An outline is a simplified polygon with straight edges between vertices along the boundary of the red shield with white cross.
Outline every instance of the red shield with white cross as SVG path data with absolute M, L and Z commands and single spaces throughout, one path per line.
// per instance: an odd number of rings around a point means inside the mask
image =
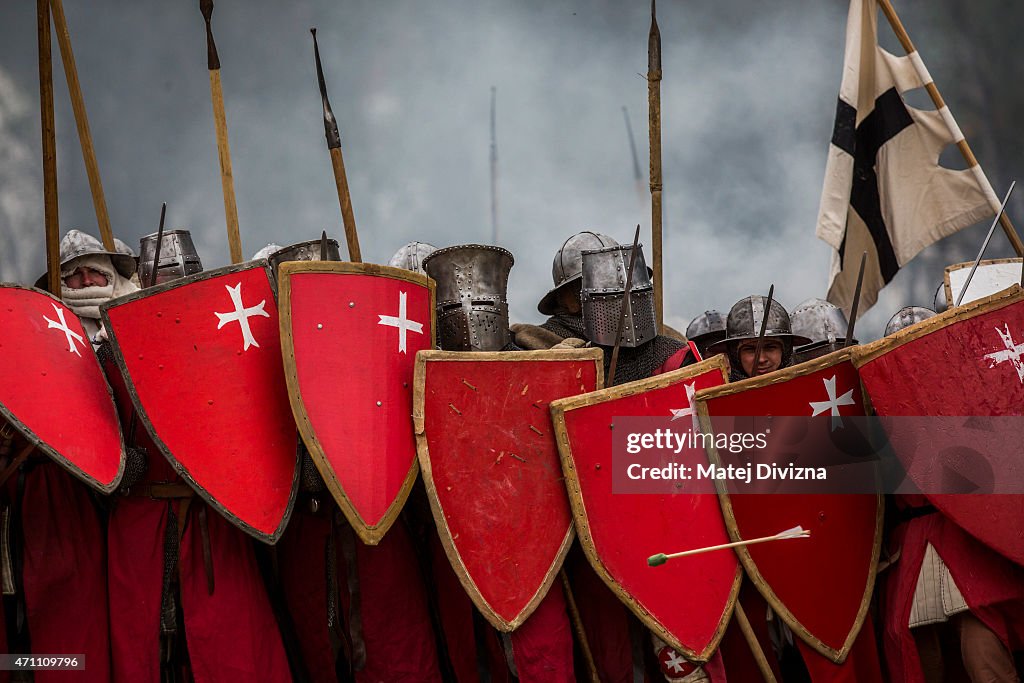
M 1020 492 L 1024 473 L 1019 462 L 1023 433 L 1018 419 L 970 420 L 970 415 L 1005 418 L 1024 415 L 1024 292 L 1017 286 L 948 311 L 859 349 L 854 359 L 875 413 L 881 416 L 950 416 L 941 429 L 914 430 L 913 438 L 894 440 L 893 445 L 910 478 L 942 513 L 988 546 L 1020 564 L 1024 564 L 1024 496 Z M 995 494 L 943 493 L 946 476 L 958 480 L 956 490 L 962 490 L 962 475 L 969 478 L 985 474 L 984 488 Z M 910 430 L 901 429 L 901 438 Z
M 767 537 L 800 526 L 811 533 L 808 538 L 774 541 L 736 548 L 750 579 L 776 612 L 799 637 L 836 663 L 844 661 L 865 619 L 873 588 L 881 538 L 883 498 L 876 494 L 792 493 L 747 493 L 732 495 L 721 485 L 719 495 L 731 538 L 736 541 Z M 866 415 L 859 380 L 847 349 L 790 368 L 697 393 L 695 401 L 703 432 L 713 435 L 717 426 L 748 421 L 752 425 L 771 417 L 778 421 L 769 428 L 787 425 L 808 426 L 803 417 L 820 417 L 822 430 L 842 429 L 841 417 Z M 802 466 L 834 464 L 835 453 L 823 449 L 801 447 L 797 454 L 787 453 L 786 460 L 762 464 L 786 466 L 792 458 Z M 712 462 L 723 462 L 728 454 L 708 444 L 708 455 Z M 778 451 L 765 451 L 768 461 L 780 455 Z
M 6 421 L 40 451 L 46 454 L 84 482 L 103 493 L 109 493 L 118 486 L 123 472 L 125 457 L 121 432 L 111 392 L 86 334 L 77 316 L 58 299 L 42 291 L 3 284 L 0 288 L 0 329 L 5 330 L 0 348 L 0 423 Z
M 727 626 L 739 588 L 741 572 L 736 556 L 729 550 L 705 553 L 670 561 L 663 566 L 649 567 L 646 559 L 655 553 L 701 548 L 730 542 L 713 484 L 708 482 L 677 493 L 616 493 L 613 489 L 613 459 L 612 426 L 625 416 L 657 416 L 667 418 L 667 426 L 692 424 L 691 400 L 696 391 L 724 384 L 727 377 L 721 356 L 662 375 L 555 402 L 551 409 L 579 540 L 591 565 L 612 591 L 658 636 L 673 647 L 665 650 L 666 658 L 676 650 L 697 661 L 705 661 L 712 655 Z
M 593 391 L 602 381 L 602 352 L 598 349 L 506 352 L 461 352 L 423 351 L 417 356 L 415 418 L 419 459 L 435 521 L 450 562 L 471 599 L 492 625 L 505 632 L 514 630 L 527 619 L 546 594 L 558 572 L 573 540 L 573 525 L 548 406 L 554 400 Z
M 413 429 L 413 371 L 417 351 L 433 348 L 434 283 L 426 276 L 397 268 L 367 264 L 314 261 L 283 263 L 279 272 L 282 343 L 291 405 L 304 442 L 338 504 L 364 543 L 376 545 L 393 523 L 408 496 L 418 470 Z
M 218 269 L 160 285 L 114 301 L 101 309 L 113 350 L 139 416 L 160 450 L 184 479 L 213 507 L 244 531 L 265 542 L 274 543 L 284 531 L 297 492 L 298 476 L 297 436 L 289 405 L 282 364 L 275 295 L 266 261 L 260 260 L 241 265 Z

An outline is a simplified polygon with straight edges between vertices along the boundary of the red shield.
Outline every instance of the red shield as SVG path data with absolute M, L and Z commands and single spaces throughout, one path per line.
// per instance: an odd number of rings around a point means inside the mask
M 6 420 L 30 442 L 84 482 L 104 493 L 112 492 L 120 482 L 124 467 L 124 448 L 118 419 L 110 390 L 88 338 L 75 314 L 54 297 L 41 291 L 4 284 L 0 289 L 0 323 L 5 335 L 0 344 L 0 422 Z
M 859 349 L 854 359 L 875 412 L 882 416 L 1021 416 L 1024 412 L 1024 292 L 1016 286 L 1005 291 L 948 311 Z M 988 421 L 982 430 L 952 428 L 929 434 L 916 434 L 916 451 L 930 455 L 932 461 L 963 446 L 983 451 L 992 468 L 993 490 L 997 492 L 1009 482 L 1019 494 L 938 494 L 929 492 L 921 470 L 914 465 L 913 453 L 899 449 L 895 452 L 907 467 L 908 475 L 940 511 L 982 542 L 1012 560 L 1024 565 L 1024 497 L 1019 491 L 1020 430 L 1016 421 Z
M 140 418 L 161 451 L 179 473 L 208 502 L 241 529 L 263 541 L 275 543 L 285 528 L 297 490 L 298 476 L 297 441 L 282 370 L 277 307 L 265 260 L 203 273 L 146 290 L 115 301 L 101 309 L 118 363 Z
M 727 380 L 721 356 L 662 375 L 554 403 L 551 408 L 580 542 L 593 568 L 615 594 L 657 635 L 691 659 L 704 662 L 713 653 L 726 628 L 740 584 L 741 571 L 733 552 L 712 552 L 675 560 L 661 567 L 650 568 L 645 560 L 652 554 L 728 543 L 728 536 L 712 482 L 703 485 L 704 493 L 657 494 L 613 493 L 612 441 L 609 428 L 619 416 L 666 416 L 692 414 L 690 399 L 696 390 L 717 386 Z
M 397 517 L 416 477 L 417 465 L 412 416 L 413 372 L 417 350 L 433 349 L 434 284 L 428 277 L 405 270 L 367 264 L 327 262 L 293 262 L 280 268 L 281 320 L 284 359 L 292 408 L 303 439 L 334 497 L 363 542 L 376 545 Z
M 865 617 L 873 588 L 882 528 L 883 499 L 880 495 L 778 494 L 753 494 L 731 495 L 720 487 L 719 496 L 733 541 L 770 536 L 799 525 L 811 532 L 810 538 L 753 545 L 736 549 L 750 578 L 768 602 L 798 636 L 836 663 L 844 661 Z M 777 372 L 697 393 L 695 401 L 704 432 L 712 432 L 712 418 L 719 416 L 821 416 L 822 421 L 841 416 L 861 416 L 865 414 L 857 373 L 850 361 L 850 351 L 844 350 Z M 712 462 L 721 460 L 713 447 L 707 449 Z
M 573 526 L 548 407 L 553 400 L 594 390 L 602 380 L 601 350 L 586 350 L 473 353 L 426 351 L 417 354 L 415 419 L 419 460 L 437 527 L 450 561 L 466 591 L 488 621 L 501 631 L 512 631 L 525 621 L 547 593 L 573 540 Z

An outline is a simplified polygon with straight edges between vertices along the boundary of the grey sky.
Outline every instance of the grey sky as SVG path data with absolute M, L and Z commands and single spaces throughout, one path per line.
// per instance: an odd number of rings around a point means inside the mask
M 341 222 L 323 133 L 309 28 L 317 26 L 330 96 L 339 122 L 364 260 L 383 262 L 403 243 L 416 239 L 439 245 L 490 241 L 489 170 L 489 87 L 497 88 L 500 242 L 517 257 L 510 284 L 514 319 L 538 320 L 535 304 L 550 285 L 550 258 L 566 236 L 590 228 L 626 241 L 639 221 L 649 257 L 649 195 L 637 196 L 621 107 L 628 106 L 644 171 L 647 164 L 646 59 L 649 4 L 608 0 L 450 1 L 217 0 L 213 28 L 219 46 L 244 253 L 250 255 L 271 240 L 282 244 L 316 237 L 324 229 L 341 240 Z M 663 118 L 668 322 L 678 326 L 708 307 L 726 311 L 733 301 L 775 283 L 777 297 L 788 307 L 824 292 L 830 250 L 813 235 L 839 80 L 847 3 L 842 0 L 695 3 L 662 1 L 658 6 L 664 53 Z M 114 230 L 133 246 L 141 235 L 155 230 L 161 201 L 168 202 L 168 227 L 190 227 L 207 268 L 228 262 L 201 18 L 196 1 L 64 0 Z M 0 280 L 32 280 L 42 267 L 42 213 L 34 2 L 5 2 L 0 10 Z M 61 226 L 96 232 L 95 219 L 58 53 L 54 43 Z M 926 4 L 907 0 L 904 19 L 941 88 L 942 74 L 928 56 L 940 44 L 925 20 L 914 27 Z M 907 289 L 896 287 L 859 323 L 863 338 L 877 334 L 890 314 L 903 304 Z M 1007 182 L 992 178 L 1000 195 Z

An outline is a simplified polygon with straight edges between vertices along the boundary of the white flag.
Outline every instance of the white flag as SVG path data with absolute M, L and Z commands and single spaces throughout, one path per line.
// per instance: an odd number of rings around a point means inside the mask
M 844 67 L 834 130 L 827 163 L 816 234 L 834 248 L 828 299 L 849 313 L 862 251 L 869 253 L 859 309 L 861 314 L 876 302 L 878 293 L 895 275 L 898 270 L 931 243 L 995 214 L 1001 204 L 979 165 L 959 172 L 939 166 L 938 160 L 943 148 L 964 138 L 947 107 L 937 111 L 918 110 L 904 103 L 902 94 L 932 81 L 917 51 L 899 58 L 877 46 L 877 0 L 851 0 L 847 27 Z

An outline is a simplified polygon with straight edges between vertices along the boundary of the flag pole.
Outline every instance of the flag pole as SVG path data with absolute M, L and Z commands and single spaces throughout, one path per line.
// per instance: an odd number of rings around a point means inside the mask
M 221 67 L 217 50 L 212 32 L 211 21 L 214 5 L 213 0 L 199 0 L 199 6 L 205 22 L 208 53 L 208 66 L 212 104 L 214 114 L 218 154 L 221 173 L 222 189 L 231 261 L 234 265 L 244 261 L 240 237 L 227 126 L 220 71 Z
M 662 161 L 661 138 L 661 88 L 662 72 L 660 31 L 657 23 L 655 0 L 651 1 L 651 23 L 649 33 L 647 79 L 648 83 L 650 183 L 652 220 L 653 283 L 655 300 L 657 332 L 662 335 L 664 328 L 663 283 L 662 258 Z
M 880 6 L 902 46 L 910 58 L 913 65 L 927 92 L 945 123 L 967 165 L 974 175 L 983 192 L 987 195 L 992 211 L 1000 211 L 998 198 L 990 182 L 978 162 L 974 154 L 947 107 L 895 10 L 889 0 L 877 0 Z M 1006 213 L 999 213 L 999 222 L 1017 255 L 1024 256 L 1024 245 Z
M 73 111 L 80 142 L 101 239 L 106 250 L 115 251 L 111 226 L 84 101 L 66 20 L 61 0 L 49 0 L 57 39 L 62 59 Z
M 50 293 L 60 297 L 59 220 L 57 194 L 56 155 L 52 69 L 52 56 L 50 22 L 50 6 L 48 0 L 37 0 L 37 20 L 39 63 L 39 79 L 41 110 L 42 156 L 44 195 L 44 216 L 47 265 L 47 280 Z

